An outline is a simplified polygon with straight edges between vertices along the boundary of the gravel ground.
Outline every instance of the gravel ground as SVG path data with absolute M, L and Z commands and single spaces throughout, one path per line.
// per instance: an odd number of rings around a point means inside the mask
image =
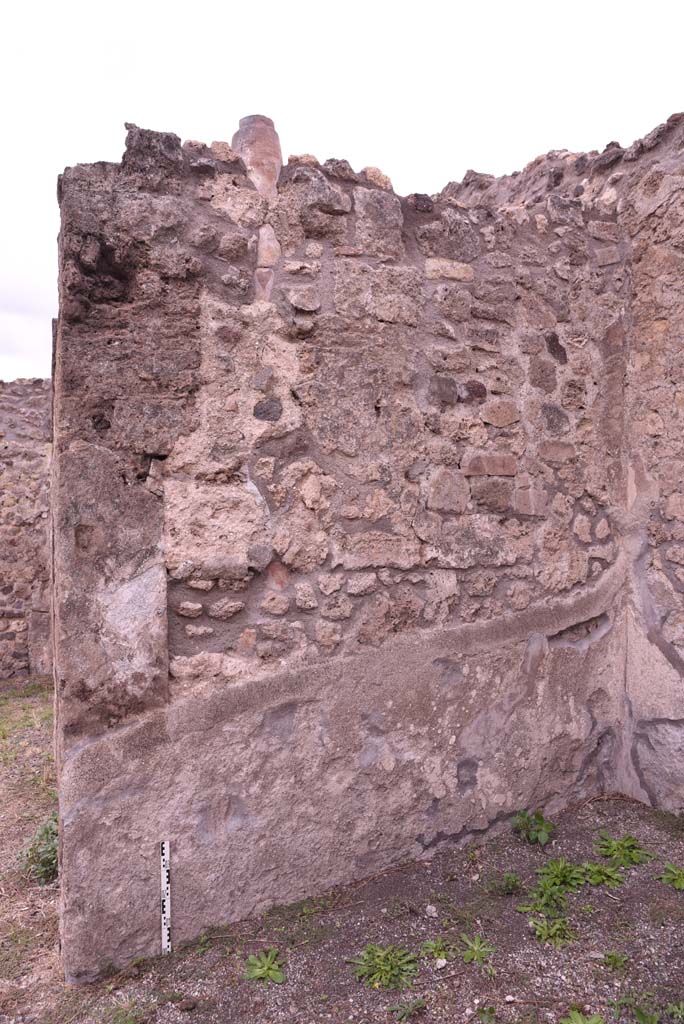
M 684 821 L 621 798 L 602 798 L 571 809 L 559 817 L 552 842 L 543 849 L 526 843 L 509 831 L 468 846 L 444 848 L 430 860 L 408 864 L 361 883 L 216 930 L 168 957 L 139 963 L 96 985 L 75 989 L 62 984 L 56 952 L 56 886 L 40 887 L 21 876 L 16 854 L 55 801 L 49 782 L 49 696 L 13 694 L 0 705 L 0 729 L 5 718 L 13 723 L 4 741 L 5 759 L 0 762 L 3 831 L 0 848 L 0 1021 L 15 1024 L 308 1024 L 378 1024 L 399 1019 L 398 1005 L 423 1001 L 410 1016 L 410 1021 L 497 1024 L 562 1020 L 573 1007 L 604 1018 L 638 1024 L 681 1024 L 684 1019 L 684 893 L 656 879 L 668 861 L 684 868 Z M 612 889 L 586 884 L 568 898 L 567 918 L 576 938 L 558 950 L 537 940 L 519 906 L 526 902 L 525 891 L 537 882 L 536 870 L 559 856 L 576 863 L 602 860 L 592 848 L 602 828 L 615 837 L 632 834 L 655 859 L 623 870 L 624 884 Z M 349 961 L 370 943 L 401 946 L 418 955 L 413 987 L 400 992 L 368 988 L 356 979 Z M 246 957 L 270 948 L 278 949 L 285 977 L 282 985 L 244 979 Z M 463 962 L 463 936 L 481 936 L 494 950 L 481 964 Z M 421 955 L 422 943 L 442 936 L 450 956 Z M 619 971 L 606 965 L 603 958 L 610 950 L 627 958 Z M 513 873 L 518 877 L 519 891 L 504 893 L 503 875 Z

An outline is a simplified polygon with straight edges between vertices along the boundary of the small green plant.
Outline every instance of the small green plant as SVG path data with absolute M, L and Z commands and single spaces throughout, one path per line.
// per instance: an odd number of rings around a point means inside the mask
M 517 907 L 518 912 L 525 913 L 540 914 L 552 917 L 561 916 L 567 908 L 567 889 L 544 877 L 534 888 L 527 893 L 528 902 Z
M 574 1007 L 569 1012 L 567 1017 L 561 1018 L 559 1024 L 605 1024 L 603 1018 L 597 1014 L 587 1016 Z
M 482 936 L 476 935 L 471 938 L 466 933 L 461 933 L 460 938 L 464 947 L 459 951 L 464 963 L 476 963 L 478 966 L 485 967 L 488 959 L 495 952 L 495 948 L 488 943 Z
M 677 867 L 669 861 L 665 866 L 664 872 L 655 878 L 671 886 L 678 891 L 684 891 L 684 868 Z
M 406 949 L 392 945 L 384 947 L 374 944 L 368 944 L 362 952 L 355 958 L 347 961 L 354 966 L 354 975 L 368 987 L 379 989 L 383 988 L 400 990 L 411 986 L 413 979 L 418 972 L 418 965 L 416 956 Z
M 447 960 L 453 958 L 458 951 L 456 946 L 439 935 L 436 939 L 423 942 L 421 946 L 421 955 L 426 956 L 431 956 L 439 960 Z
M 684 1001 L 680 1001 L 678 1004 L 672 1003 L 667 1005 L 664 1012 L 671 1020 L 677 1022 L 684 1022 Z
M 614 1000 L 608 1000 L 608 1005 L 612 1007 L 614 1019 L 616 1022 L 620 1017 L 623 1009 L 628 1008 L 632 1008 L 635 1004 L 635 997 L 629 994 L 627 994 Z
M 646 862 L 653 859 L 653 855 L 640 846 L 636 838 L 630 835 L 623 836 L 619 839 L 612 838 L 606 830 L 601 830 L 599 834 L 600 838 L 594 844 L 596 852 L 601 856 L 610 860 L 614 867 L 629 867 Z
M 44 824 L 39 827 L 21 855 L 22 865 L 27 874 L 43 885 L 47 884 L 55 880 L 58 875 L 58 819 L 57 812 L 53 812 Z
M 488 883 L 487 890 L 490 894 L 497 896 L 507 896 L 519 893 L 522 887 L 521 881 L 518 875 L 512 872 L 500 874 Z
M 184 997 L 182 993 L 173 989 L 171 992 L 159 994 L 156 999 L 156 1004 L 158 1008 L 169 1004 L 175 1004 L 181 1002 Z
M 255 955 L 249 955 L 246 961 L 244 979 L 249 980 L 259 980 L 265 983 L 272 982 L 279 984 L 285 982 L 285 977 L 282 964 L 278 958 L 278 949 L 271 948 L 260 952 Z
M 149 1012 L 134 999 L 128 999 L 126 1003 L 115 1006 L 109 1013 L 108 1020 L 108 1024 L 145 1024 L 145 1021 L 149 1020 Z
M 569 1011 L 568 1017 L 561 1018 L 559 1024 L 605 1024 L 603 1018 L 597 1014 L 587 1016 L 578 1010 L 574 1008 Z
M 624 1009 L 631 1009 L 637 1024 L 658 1024 L 661 1015 L 654 1010 L 654 994 L 650 992 L 643 992 L 639 994 L 633 992 L 629 992 L 613 1000 L 609 1000 L 608 1005 L 612 1007 L 615 1021 L 619 1019 Z
M 566 891 L 575 892 L 586 883 L 586 875 L 583 867 L 572 863 L 561 857 L 557 859 L 551 859 L 541 868 L 536 870 L 541 880 L 545 880 L 550 885 Z
M 659 1024 L 661 1014 L 657 1011 L 640 1006 L 634 1006 L 634 1016 L 637 1024 Z
M 613 951 L 607 951 L 604 955 L 602 962 L 602 965 L 614 972 L 621 973 L 625 970 L 628 960 L 628 955 Z
M 623 1009 L 632 1008 L 635 1004 L 635 999 L 630 993 L 613 1000 L 608 1000 L 608 1005 L 612 1007 L 614 1019 L 615 1021 L 619 1020 Z
M 305 917 L 320 914 L 331 906 L 331 901 L 323 898 L 317 900 L 305 899 L 299 906 L 299 915 Z
M 517 874 L 513 872 L 508 872 L 503 875 L 501 890 L 504 895 L 511 895 L 520 891 L 522 886 L 522 882 Z
M 399 918 L 412 913 L 411 905 L 405 900 L 400 898 L 394 897 L 388 902 L 387 911 L 390 917 L 395 918 Z
M 211 946 L 211 938 L 206 932 L 200 935 L 196 945 L 196 951 L 201 955 L 203 955 L 210 950 Z
M 558 949 L 576 939 L 577 935 L 571 929 L 567 918 L 561 917 L 550 920 L 544 917 L 529 918 L 529 924 L 535 936 L 540 942 L 549 944 Z
M 513 823 L 513 830 L 523 839 L 531 844 L 537 844 L 543 847 L 547 845 L 555 828 L 555 824 L 544 817 L 541 811 L 537 810 L 532 814 L 526 811 L 519 812 L 515 817 Z
M 488 1007 L 481 1007 L 476 1012 L 477 1016 L 482 1023 L 483 1024 L 495 1024 L 496 1016 L 495 1006 L 490 1006 Z
M 389 1007 L 389 1011 L 393 1014 L 398 1022 L 405 1022 L 418 1015 L 424 1011 L 427 1005 L 426 1001 L 422 997 L 415 1000 L 397 1004 L 393 1006 Z
M 582 867 L 585 873 L 586 882 L 592 886 L 605 885 L 609 888 L 615 888 L 624 883 L 624 878 L 619 869 L 614 865 L 597 862 L 585 862 Z

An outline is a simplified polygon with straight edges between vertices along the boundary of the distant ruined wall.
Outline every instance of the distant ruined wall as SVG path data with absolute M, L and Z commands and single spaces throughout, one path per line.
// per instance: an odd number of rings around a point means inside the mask
M 0 682 L 29 676 L 39 678 L 51 675 L 51 655 L 49 601 L 49 475 L 51 440 L 50 381 L 32 379 L 0 383 Z
M 626 151 L 613 143 L 601 154 L 551 153 L 506 179 L 471 173 L 436 196 L 397 197 L 379 170 L 356 172 L 344 161 L 294 157 L 282 168 L 277 134 L 268 118 L 245 118 L 232 144 L 205 145 L 130 127 L 123 162 L 69 168 L 61 178 L 60 312 L 55 351 L 54 585 L 61 831 L 62 947 L 67 977 L 75 981 L 159 948 L 158 842 L 171 840 L 175 942 L 210 925 L 365 875 L 505 822 L 522 806 L 558 806 L 615 789 L 670 809 L 684 810 L 682 644 L 684 492 L 681 449 L 681 259 L 684 237 L 683 119 L 678 116 Z

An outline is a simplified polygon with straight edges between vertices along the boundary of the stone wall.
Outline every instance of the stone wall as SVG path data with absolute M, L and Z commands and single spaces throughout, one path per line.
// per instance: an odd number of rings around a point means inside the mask
M 158 948 L 158 842 L 172 842 L 175 942 L 210 925 L 362 876 L 505 822 L 522 806 L 558 806 L 617 789 L 681 811 L 683 775 L 671 760 L 683 743 L 681 565 L 683 523 L 678 269 L 684 239 L 680 117 L 625 151 L 613 143 L 601 154 L 550 153 L 507 179 L 469 173 L 437 196 L 398 197 L 376 168 L 355 173 L 345 161 L 294 157 L 282 168 L 277 135 L 267 118 L 249 118 L 232 142 L 204 145 L 130 127 L 123 162 L 68 169 L 61 178 L 60 309 L 55 358 L 54 566 L 62 875 L 62 944 L 67 977 L 77 980 Z
M 662 125 L 645 139 L 638 159 L 641 172 L 621 202 L 621 216 L 630 240 L 632 289 L 627 378 L 630 467 L 623 543 L 632 563 L 627 617 L 629 654 L 626 677 L 625 739 L 636 774 L 633 795 L 657 806 L 684 810 L 684 218 L 683 135 L 678 121 L 675 134 Z
M 10 382 L 0 382 L 0 682 L 30 676 L 37 678 L 49 676 L 51 672 L 49 593 L 49 472 L 51 442 L 50 382 L 42 380 L 17 380 Z

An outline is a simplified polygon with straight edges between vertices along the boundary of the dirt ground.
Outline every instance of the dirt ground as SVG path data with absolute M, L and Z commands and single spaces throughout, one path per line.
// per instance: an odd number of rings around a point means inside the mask
M 59 975 L 59 960 L 57 952 L 57 913 L 58 885 L 39 886 L 30 882 L 21 872 L 18 857 L 26 842 L 57 806 L 52 752 L 52 694 L 45 686 L 0 684 L 0 1021 L 31 1019 L 30 1009 L 36 992 L 41 1001 L 49 996 Z
M 684 893 L 656 879 L 668 861 L 684 868 L 684 821 L 620 798 L 594 800 L 560 815 L 552 841 L 545 849 L 524 842 L 510 831 L 466 847 L 443 849 L 431 860 L 409 864 L 319 898 L 273 910 L 257 918 L 222 927 L 166 958 L 142 962 L 93 986 L 72 989 L 61 982 L 56 944 L 57 884 L 41 887 L 22 876 L 16 857 L 26 841 L 56 805 L 51 756 L 51 700 L 49 692 L 25 686 L 0 696 L 0 1020 L 5 1024 L 324 1024 L 382 1024 L 400 1019 L 401 1008 L 417 1002 L 407 1019 L 423 1024 L 533 1024 L 564 1019 L 572 1009 L 631 1024 L 684 1023 Z M 576 939 L 559 949 L 539 942 L 530 929 L 529 915 L 515 909 L 528 901 L 524 892 L 537 882 L 536 870 L 555 857 L 578 863 L 602 860 L 592 848 L 601 828 L 615 837 L 633 834 L 655 859 L 624 870 L 624 884 L 612 889 L 586 884 L 569 897 L 568 917 Z M 348 961 L 370 944 L 403 946 L 418 956 L 413 987 L 400 992 L 370 989 L 357 980 Z M 286 981 L 279 984 L 244 979 L 246 957 L 270 948 L 278 949 Z M 481 965 L 463 961 L 463 935 L 482 937 L 494 950 Z M 440 959 L 421 953 L 422 943 L 439 938 L 456 947 Z M 624 965 L 603 962 L 608 951 L 624 955 Z M 513 880 L 503 886 L 503 874 L 516 874 L 520 887 Z

